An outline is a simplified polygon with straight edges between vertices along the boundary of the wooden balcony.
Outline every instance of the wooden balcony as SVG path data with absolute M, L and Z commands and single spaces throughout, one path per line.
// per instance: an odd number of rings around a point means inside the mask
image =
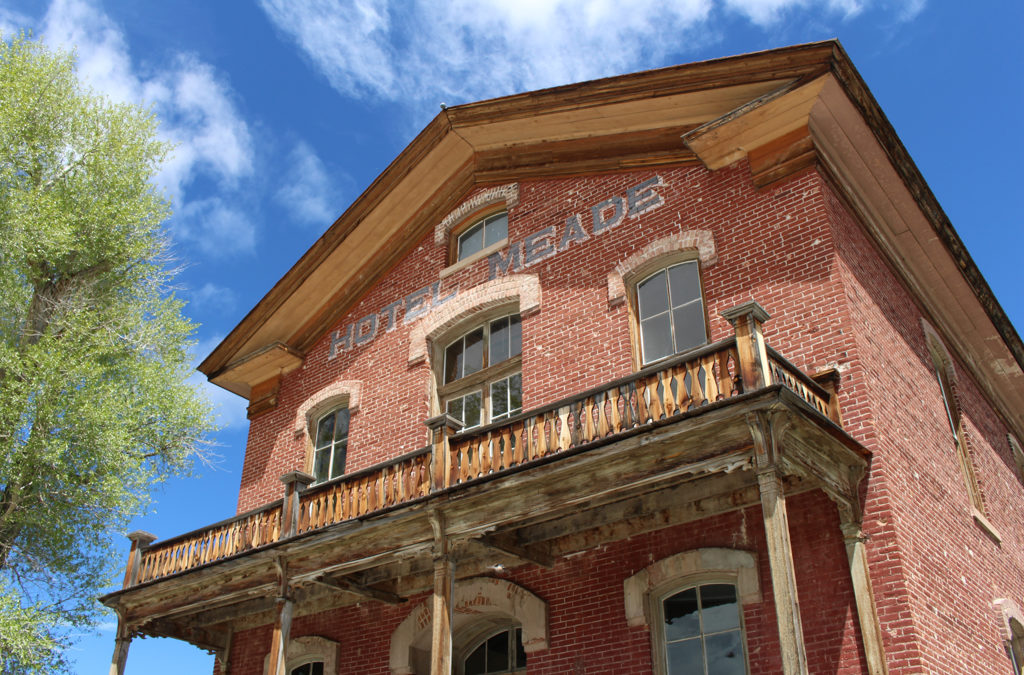
M 837 503 L 846 521 L 858 519 L 857 486 L 867 463 L 867 452 L 841 429 L 835 395 L 764 344 L 759 324 L 767 317 L 754 302 L 728 313 L 735 335 L 567 399 L 492 424 L 459 433 L 456 421 L 445 415 L 429 420 L 434 441 L 426 448 L 310 488 L 311 477 L 296 473 L 285 475 L 283 499 L 200 530 L 155 543 L 151 534 L 134 533 L 123 589 L 101 599 L 118 612 L 125 641 L 134 633 L 177 637 L 214 651 L 225 650 L 230 630 L 280 621 L 274 598 L 294 597 L 296 614 L 310 613 L 369 599 L 395 604 L 431 587 L 438 549 L 458 561 L 456 576 L 480 574 L 496 563 L 553 565 L 563 555 L 642 532 L 764 502 L 765 475 L 777 480 L 781 494 L 821 488 Z

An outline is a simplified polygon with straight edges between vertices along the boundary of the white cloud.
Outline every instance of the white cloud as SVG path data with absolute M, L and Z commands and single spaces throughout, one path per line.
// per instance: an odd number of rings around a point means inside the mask
M 198 310 L 221 314 L 227 314 L 233 312 L 237 306 L 237 294 L 230 288 L 207 282 L 199 289 L 191 293 L 190 308 Z
M 259 0 L 262 8 L 271 20 L 305 55 L 336 89 L 345 94 L 393 101 L 410 100 L 420 104 L 456 103 L 627 72 L 664 59 L 667 55 L 696 50 L 721 38 L 720 18 L 741 18 L 760 27 L 773 26 L 799 9 L 815 20 L 822 16 L 841 21 L 852 19 L 872 5 L 897 14 L 896 20 L 906 20 L 918 13 L 926 0 L 635 0 L 625 5 L 617 0 L 449 0 L 443 4 L 426 0 Z
M 198 178 L 214 181 L 221 189 L 230 191 L 253 172 L 253 148 L 248 126 L 233 102 L 231 89 L 210 66 L 191 54 L 179 53 L 161 67 L 147 69 L 133 64 L 124 34 L 103 11 L 87 0 L 53 0 L 42 24 L 46 44 L 77 50 L 79 76 L 91 87 L 117 101 L 152 105 L 161 122 L 160 135 L 176 145 L 172 155 L 156 180 L 175 200 L 179 211 L 195 210 L 186 200 L 186 190 Z M 242 242 L 252 243 L 252 232 Z M 203 248 L 207 253 L 216 253 L 217 249 Z
M 189 202 L 171 222 L 171 227 L 176 239 L 194 244 L 205 253 L 212 256 L 240 253 L 252 253 L 255 245 L 255 227 L 252 220 L 242 211 L 222 199 L 217 197 Z
M 0 7 L 0 35 L 4 40 L 8 40 L 19 35 L 22 31 L 27 30 L 31 23 L 30 19 L 24 15 L 11 10 Z
M 300 142 L 294 147 L 289 155 L 286 182 L 275 195 L 276 200 L 288 209 L 293 219 L 324 229 L 328 227 L 338 215 L 336 209 L 340 200 L 333 187 L 325 166 L 312 148 L 304 142 Z

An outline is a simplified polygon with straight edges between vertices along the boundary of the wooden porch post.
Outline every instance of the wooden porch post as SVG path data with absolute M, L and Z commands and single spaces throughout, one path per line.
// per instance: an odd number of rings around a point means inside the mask
M 277 612 L 272 637 L 272 642 L 269 660 L 268 675 L 286 675 L 286 665 L 287 649 L 293 613 L 293 601 L 288 580 L 287 562 L 281 560 L 277 562 L 280 580 L 280 588 L 277 600 Z
M 454 563 L 450 556 L 443 514 L 435 512 L 431 516 L 431 524 L 434 530 L 435 541 L 434 546 L 434 581 L 431 654 L 431 675 L 452 675 L 452 598 L 454 571 Z
M 865 542 L 860 521 L 850 509 L 840 506 L 841 527 L 847 551 L 859 622 L 869 675 L 888 675 L 880 624 L 877 614 L 869 571 Z
M 156 536 L 144 531 L 139 530 L 130 533 L 126 536 L 131 542 L 131 546 L 123 584 L 123 588 L 128 588 L 137 584 L 140 577 L 141 569 L 141 561 L 142 553 L 155 541 Z
M 281 475 L 280 480 L 285 485 L 285 490 L 282 508 L 281 539 L 293 536 L 298 533 L 300 518 L 299 502 L 300 498 L 300 491 L 310 485 L 316 479 L 312 475 L 298 471 L 294 471 Z
M 117 630 L 115 641 L 115 646 L 109 671 L 109 675 L 124 675 L 128 652 L 131 640 L 130 632 L 119 612 Z
M 780 430 L 773 427 L 773 420 L 767 413 L 754 413 L 748 417 L 754 448 L 754 455 L 764 522 L 783 664 L 783 674 L 788 675 L 809 675 L 797 590 L 788 520 L 788 514 L 781 473 L 777 464 L 778 453 L 776 435 Z
M 771 375 L 761 325 L 770 318 L 765 309 L 754 300 L 721 312 L 721 316 L 730 322 L 734 328 L 744 392 L 752 391 L 771 384 Z
M 450 486 L 452 465 L 448 442 L 448 437 L 462 429 L 462 423 L 447 413 L 442 414 L 428 419 L 424 423 L 431 431 L 431 441 L 433 448 L 431 460 L 431 490 L 436 491 Z

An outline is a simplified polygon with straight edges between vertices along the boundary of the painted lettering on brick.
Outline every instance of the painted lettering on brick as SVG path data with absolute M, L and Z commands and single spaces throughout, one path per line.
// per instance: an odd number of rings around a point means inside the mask
M 528 235 L 521 241 L 510 244 L 507 250 L 495 252 L 488 259 L 488 278 L 492 279 L 512 273 L 541 262 L 570 248 L 574 245 L 581 245 L 592 237 L 614 229 L 628 216 L 634 218 L 660 207 L 665 202 L 655 189 L 661 186 L 661 176 L 655 176 L 628 188 L 625 197 L 613 196 L 592 206 L 590 210 L 590 233 L 583 226 L 583 216 L 575 214 L 567 218 L 562 227 L 550 226 Z

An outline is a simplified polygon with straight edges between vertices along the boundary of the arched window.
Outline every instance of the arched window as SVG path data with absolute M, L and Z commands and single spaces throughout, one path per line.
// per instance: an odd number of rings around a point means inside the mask
M 461 664 L 460 675 L 484 675 L 514 673 L 525 673 L 527 658 L 522 639 L 522 628 L 511 626 L 498 632 L 489 634 L 471 649 Z
M 932 361 L 953 442 L 967 492 L 976 516 L 983 516 L 985 507 L 975 470 L 968 448 L 958 397 L 956 391 L 956 375 L 952 358 L 933 329 L 925 326 L 926 341 Z
M 635 284 L 635 310 L 639 336 L 641 365 L 647 365 L 669 356 L 687 351 L 703 345 L 707 342 L 707 326 L 698 260 L 690 259 L 665 266 L 645 276 Z
M 438 378 L 440 384 L 438 390 L 443 409 L 449 414 L 463 422 L 464 428 L 470 428 L 508 417 L 522 411 L 522 388 L 521 365 L 522 337 L 519 314 L 510 314 L 481 322 L 447 343 L 440 364 L 442 370 Z
M 458 234 L 454 243 L 453 263 L 459 262 L 477 254 L 507 239 L 508 235 L 508 215 L 506 211 L 501 211 L 487 216 L 476 221 Z
M 350 412 L 347 406 L 332 409 L 317 420 L 314 441 L 313 464 L 313 474 L 317 483 L 323 482 L 344 474 L 348 437 Z
M 312 661 L 294 668 L 290 671 L 290 675 L 324 675 L 324 661 Z
M 724 583 L 706 583 L 670 593 L 656 604 L 660 614 L 657 624 L 660 631 L 661 663 L 667 675 L 746 675 L 747 670 L 741 612 L 736 586 Z

